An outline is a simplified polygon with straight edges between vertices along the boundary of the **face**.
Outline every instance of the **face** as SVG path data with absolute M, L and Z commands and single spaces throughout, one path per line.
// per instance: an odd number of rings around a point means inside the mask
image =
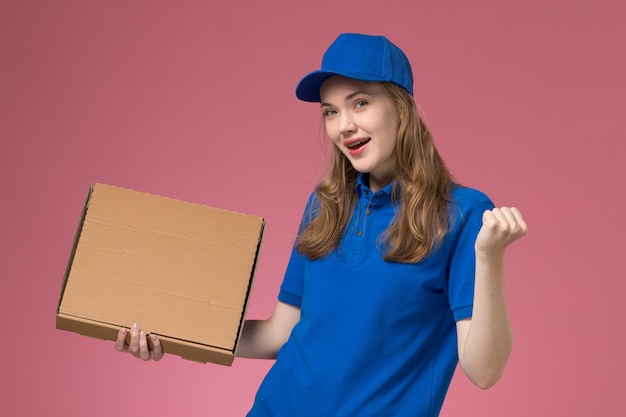
M 339 76 L 334 76 L 324 81 L 320 89 L 321 105 L 326 131 L 333 143 L 348 159 L 356 170 L 362 173 L 369 173 L 370 187 L 374 192 L 393 180 L 395 173 L 395 150 L 400 119 L 397 107 L 380 83 L 360 81 Z

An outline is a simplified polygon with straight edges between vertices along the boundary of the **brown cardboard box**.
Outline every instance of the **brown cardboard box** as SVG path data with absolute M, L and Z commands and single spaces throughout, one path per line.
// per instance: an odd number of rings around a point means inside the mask
M 90 188 L 63 284 L 57 312 L 56 328 L 114 341 L 120 327 L 129 327 L 136 321 L 145 332 L 158 334 L 165 351 L 191 360 L 231 365 L 235 354 L 257 265 L 265 223 L 261 218 L 96 183 Z

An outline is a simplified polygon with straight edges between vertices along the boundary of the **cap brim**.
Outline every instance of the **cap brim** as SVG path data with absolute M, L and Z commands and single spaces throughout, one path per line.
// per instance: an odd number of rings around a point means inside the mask
M 298 84 L 296 88 L 296 95 L 298 99 L 308 102 L 320 102 L 320 88 L 322 83 L 328 78 L 337 74 L 333 72 L 325 71 L 314 71 L 303 78 Z

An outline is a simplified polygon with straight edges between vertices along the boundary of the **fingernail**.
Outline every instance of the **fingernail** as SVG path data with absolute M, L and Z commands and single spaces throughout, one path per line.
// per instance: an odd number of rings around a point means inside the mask
M 136 330 L 138 329 L 138 325 L 135 321 L 135 323 L 133 323 L 132 328 L 132 330 Z
M 120 331 L 121 335 L 125 335 L 127 331 L 127 329 L 125 328 L 121 328 Z

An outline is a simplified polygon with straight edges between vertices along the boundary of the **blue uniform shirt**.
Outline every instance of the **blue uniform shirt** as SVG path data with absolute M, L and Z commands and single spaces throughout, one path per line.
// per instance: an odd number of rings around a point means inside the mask
M 475 264 L 474 242 L 482 223 L 482 211 L 493 208 L 492 202 L 479 191 L 458 186 L 453 191 L 453 227 L 437 251 L 419 263 L 407 264 L 385 261 L 379 247 L 380 235 L 394 219 L 395 209 L 390 196 L 392 184 L 374 193 L 365 186 L 361 175 L 356 187 L 358 201 L 351 220 L 337 250 L 320 260 L 312 261 L 293 250 L 278 299 L 301 308 L 301 317 L 262 384 L 248 417 L 352 417 L 356 416 L 433 417 L 438 415 L 458 360 L 455 322 L 472 316 Z

